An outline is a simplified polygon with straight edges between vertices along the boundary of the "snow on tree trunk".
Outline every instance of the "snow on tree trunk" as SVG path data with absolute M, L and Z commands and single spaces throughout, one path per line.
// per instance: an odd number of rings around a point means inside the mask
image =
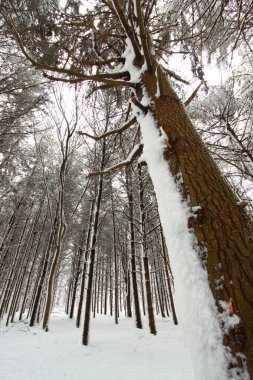
M 140 124 L 144 146 L 142 159 L 146 161 L 156 194 L 161 220 L 175 278 L 176 304 L 179 321 L 184 327 L 194 360 L 198 379 L 226 379 L 228 375 L 227 366 L 234 367 L 230 369 L 230 376 L 235 379 L 248 379 L 244 356 L 248 357 L 248 369 L 252 374 L 252 333 L 253 329 L 252 308 L 253 291 L 252 286 L 252 258 L 249 254 L 252 244 L 249 238 L 251 225 L 245 214 L 240 210 L 233 192 L 223 178 L 186 114 L 182 104 L 170 86 L 166 76 L 162 76 L 162 96 L 158 96 L 158 86 L 155 71 L 145 73 L 142 78 L 143 91 L 139 98 L 148 111 L 145 115 L 139 108 L 135 107 L 136 115 Z

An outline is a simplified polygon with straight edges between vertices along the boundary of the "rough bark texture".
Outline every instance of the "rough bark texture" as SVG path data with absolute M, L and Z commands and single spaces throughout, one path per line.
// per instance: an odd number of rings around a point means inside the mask
M 157 80 L 155 72 L 145 72 L 142 81 L 153 104 L 151 111 L 157 121 L 157 128 L 162 127 L 167 135 L 169 144 L 164 156 L 174 176 L 181 174 L 183 179 L 182 191 L 183 197 L 189 199 L 191 206 L 201 206 L 196 216 L 189 219 L 189 228 L 193 229 L 198 242 L 199 252 L 207 250 L 206 254 L 200 254 L 203 264 L 208 273 L 210 286 L 218 309 L 222 313 L 220 301 L 232 302 L 234 311 L 240 318 L 240 323 L 224 337 L 224 343 L 230 347 L 234 355 L 240 352 L 246 355 L 250 377 L 253 378 L 253 357 L 252 353 L 253 339 L 253 263 L 252 240 L 252 222 L 249 217 L 240 206 L 232 190 L 221 174 L 188 117 L 182 104 L 170 86 L 166 77 L 162 72 L 162 95 L 158 99 L 155 95 L 157 91 Z

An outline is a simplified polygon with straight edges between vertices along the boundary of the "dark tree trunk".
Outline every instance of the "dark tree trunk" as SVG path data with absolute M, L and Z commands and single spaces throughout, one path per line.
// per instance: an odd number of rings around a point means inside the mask
M 147 252 L 146 239 L 146 233 L 145 229 L 146 217 L 144 209 L 144 189 L 143 185 L 142 176 L 141 165 L 138 165 L 139 192 L 140 210 L 140 215 L 142 231 L 142 249 L 145 279 L 145 285 L 147 301 L 148 312 L 150 332 L 155 335 L 157 334 L 156 328 L 153 308 L 152 295 L 152 290 L 150 281 L 149 260 Z
M 106 316 L 107 312 L 107 308 L 108 292 L 108 270 L 109 264 L 108 266 L 109 260 L 109 256 L 107 256 L 106 264 L 105 279 L 105 287 L 104 304 L 104 313 Z
M 155 278 L 157 293 L 161 314 L 164 319 L 166 317 L 164 311 L 164 306 L 162 301 L 161 290 L 161 286 L 159 277 L 158 272 L 158 271 L 155 258 L 154 259 L 153 263 L 154 263 Z
M 19 255 L 24 237 L 27 226 L 29 219 L 29 217 L 27 217 L 20 238 L 18 242 L 18 246 L 15 253 L 14 257 L 13 262 L 8 275 L 8 279 L 5 287 L 3 301 L 2 299 L 2 304 L 0 310 L 0 319 L 7 308 L 8 307 L 12 292 L 11 287 L 12 285 L 13 287 L 13 281 L 14 275 L 17 269 L 17 266 L 20 261 L 19 259 Z
M 74 259 L 75 260 L 77 261 L 74 266 L 74 276 L 72 297 L 70 313 L 69 318 L 72 319 L 74 315 L 74 311 L 76 299 L 76 297 L 78 285 L 80 274 L 80 268 L 83 255 L 83 247 L 85 235 L 85 231 L 86 230 L 82 231 L 82 236 L 79 243 L 80 246 L 78 250 L 78 253 Z
M 130 272 L 128 267 L 127 269 L 127 275 L 126 279 L 127 293 L 126 299 L 127 309 L 127 315 L 130 319 L 132 317 L 132 313 L 131 300 L 131 285 Z
M 103 301 L 104 285 L 104 264 L 103 255 L 101 258 L 100 272 L 99 287 L 98 285 L 100 300 L 100 312 L 102 315 L 103 311 Z M 101 287 L 100 285 L 101 283 Z
M 112 270 L 111 255 L 110 257 L 110 315 L 113 316 L 113 279 Z
M 56 214 L 52 228 L 49 239 L 47 247 L 43 261 L 43 266 L 41 274 L 36 292 L 36 294 L 31 314 L 30 324 L 30 327 L 34 326 L 41 298 L 42 291 L 43 289 L 43 285 L 45 280 L 48 267 L 51 249 L 54 241 L 55 235 L 57 233 L 58 223 L 58 210 L 56 210 Z
M 167 254 L 166 252 L 164 239 L 162 229 L 161 231 L 161 239 L 162 251 L 162 255 L 164 262 L 166 277 L 169 294 L 171 310 L 174 323 L 176 326 L 178 323 L 177 316 L 176 314 L 173 296 L 172 291 L 170 276 L 168 268 L 169 266 Z
M 12 300 L 12 304 L 9 311 L 6 324 L 7 326 L 11 315 L 11 322 L 14 322 L 15 314 L 18 309 L 18 305 L 20 301 L 21 293 L 24 281 L 27 271 L 35 242 L 37 232 L 35 231 L 40 216 L 44 200 L 44 194 L 43 199 L 40 205 L 38 210 L 35 215 L 34 221 L 30 229 L 26 244 L 24 249 L 22 250 L 23 256 L 19 266 L 20 267 L 19 272 L 17 276 L 16 288 L 15 288 Z
M 37 244 L 35 251 L 34 256 L 31 267 L 29 273 L 27 281 L 25 293 L 24 295 L 22 304 L 19 317 L 19 320 L 22 320 L 22 316 L 24 312 L 28 294 L 30 290 L 30 283 L 34 274 L 33 272 L 36 261 L 37 261 L 39 249 L 41 241 L 44 231 L 44 229 L 48 214 L 46 214 L 42 227 Z
M 85 250 L 85 254 L 83 267 L 81 283 L 80 288 L 80 292 L 78 308 L 76 323 L 76 327 L 80 328 L 80 325 L 82 310 L 84 295 L 85 284 L 86 276 L 87 261 L 89 256 L 89 249 L 91 233 L 92 225 L 93 213 L 95 201 L 93 201 L 91 205 L 89 220 L 88 230 L 87 234 Z
M 115 304 L 114 306 L 115 310 L 114 309 L 115 316 L 114 314 L 115 319 L 115 323 L 118 324 L 118 262 L 117 257 L 116 238 L 116 232 L 115 213 L 114 208 L 113 189 L 111 185 L 111 194 L 112 212 L 113 232 L 113 242 L 114 262 L 114 298 Z
M 98 294 L 100 282 L 100 267 L 98 261 L 96 263 L 95 278 L 93 290 L 93 318 L 95 318 L 96 313 L 96 309 L 98 314 L 99 310 L 99 299 Z
M 98 192 L 96 202 L 96 209 L 94 217 L 93 235 L 92 238 L 90 258 L 89 273 L 87 292 L 86 301 L 86 305 L 84 323 L 84 327 L 83 332 L 82 341 L 84 345 L 88 345 L 89 326 L 90 322 L 90 308 L 91 310 L 92 293 L 93 277 L 96 249 L 97 236 L 98 230 L 99 214 L 103 188 L 103 177 L 101 174 L 99 180 Z M 102 163 L 102 170 L 104 165 Z M 105 145 L 104 148 L 105 150 Z
M 72 278 L 69 282 L 67 297 L 66 308 L 66 313 L 68 316 L 69 312 L 71 303 L 72 293 L 73 283 Z
M 136 258 L 135 241 L 135 237 L 133 217 L 133 211 L 134 213 L 133 204 L 133 196 L 132 185 L 131 172 L 128 170 L 126 170 L 126 181 L 127 191 L 129 206 L 129 212 L 130 234 L 130 240 L 131 262 L 132 280 L 133 286 L 133 290 L 135 310 L 136 320 L 136 327 L 142 329 L 142 325 L 140 308 L 139 299 L 137 279 L 136 266 Z

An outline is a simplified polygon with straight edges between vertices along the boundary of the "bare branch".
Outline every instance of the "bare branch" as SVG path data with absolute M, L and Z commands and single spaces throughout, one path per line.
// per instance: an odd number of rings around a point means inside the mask
M 116 11 L 116 13 L 124 28 L 127 34 L 131 41 L 136 57 L 137 58 L 141 58 L 141 54 L 137 39 L 136 40 L 136 36 L 133 30 L 130 26 L 126 18 L 125 17 L 119 2 L 118 0 L 113 0 L 113 4 Z M 112 6 L 108 1 L 102 1 L 112 10 L 113 7 Z
M 144 54 L 148 69 L 148 71 L 152 71 L 153 69 L 152 61 L 151 58 L 148 46 L 147 39 L 147 32 L 145 29 L 143 17 L 142 12 L 141 4 L 141 0 L 136 0 L 136 5 L 138 21 L 139 26 L 140 30 L 140 35 L 143 47 L 143 50 Z
M 126 160 L 119 163 L 113 166 L 102 171 L 93 172 L 88 175 L 88 177 L 92 177 L 96 176 L 110 173 L 116 170 L 120 169 L 129 165 L 136 159 L 140 156 L 143 150 L 143 144 L 139 144 L 137 145 L 136 145 Z
M 163 67 L 162 65 L 163 70 L 171 77 L 178 81 L 188 85 L 190 84 L 189 81 L 187 81 L 180 76 L 176 73 L 173 71 Z
M 204 82 L 200 82 L 200 83 L 190 96 L 185 102 L 184 105 L 187 107 L 192 101 L 196 96 L 198 91 L 199 91 L 200 88 L 203 83 Z
M 91 138 L 97 141 L 112 135 L 121 133 L 127 129 L 131 126 L 136 122 L 136 117 L 133 118 L 127 122 L 123 124 L 120 128 L 113 130 L 107 132 L 101 135 L 97 136 L 91 135 L 85 132 L 83 132 L 79 131 L 78 134 L 84 136 Z

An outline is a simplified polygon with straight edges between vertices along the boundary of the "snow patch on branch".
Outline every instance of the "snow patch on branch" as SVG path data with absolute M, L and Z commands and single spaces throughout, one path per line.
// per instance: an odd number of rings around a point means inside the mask
M 134 63 L 136 57 L 131 41 L 129 37 L 127 37 L 126 40 L 126 46 L 125 50 L 122 54 L 121 57 L 125 59 L 125 60 L 124 64 L 117 65 L 115 68 L 111 69 L 107 69 L 107 74 L 118 72 L 116 73 L 120 73 L 128 71 L 130 75 L 130 79 L 129 83 L 138 83 L 140 80 L 143 73 L 147 70 L 147 66 L 145 61 L 141 68 L 138 68 Z
M 136 144 L 130 153 L 127 158 L 124 162 L 131 162 L 133 159 L 135 155 L 140 148 L 140 145 L 142 144 Z
M 145 62 L 141 68 L 141 69 L 137 67 L 134 63 L 136 56 L 130 40 L 128 36 L 126 39 L 126 48 L 123 54 L 122 55 L 123 58 L 125 58 L 125 63 L 119 72 L 124 71 L 128 71 L 130 75 L 131 81 L 131 82 L 135 83 L 139 82 L 140 79 L 142 74 L 147 70 L 147 66 Z
M 168 164 L 162 156 L 165 148 L 164 137 L 160 135 L 152 114 L 148 111 L 147 115 L 136 115 L 140 124 L 144 146 L 142 158 L 147 162 L 150 175 L 152 179 L 158 203 L 159 212 L 173 271 L 175 284 L 175 299 L 179 322 L 183 326 L 187 342 L 191 352 L 197 380 L 209 380 L 228 379 L 228 364 L 229 356 L 223 344 L 223 334 L 219 321 L 217 309 L 209 286 L 207 274 L 201 264 L 197 251 L 193 248 L 196 243 L 194 236 L 189 230 L 187 226 L 188 219 L 191 214 L 186 203 L 182 201 L 181 194 L 173 177 L 168 168 Z

